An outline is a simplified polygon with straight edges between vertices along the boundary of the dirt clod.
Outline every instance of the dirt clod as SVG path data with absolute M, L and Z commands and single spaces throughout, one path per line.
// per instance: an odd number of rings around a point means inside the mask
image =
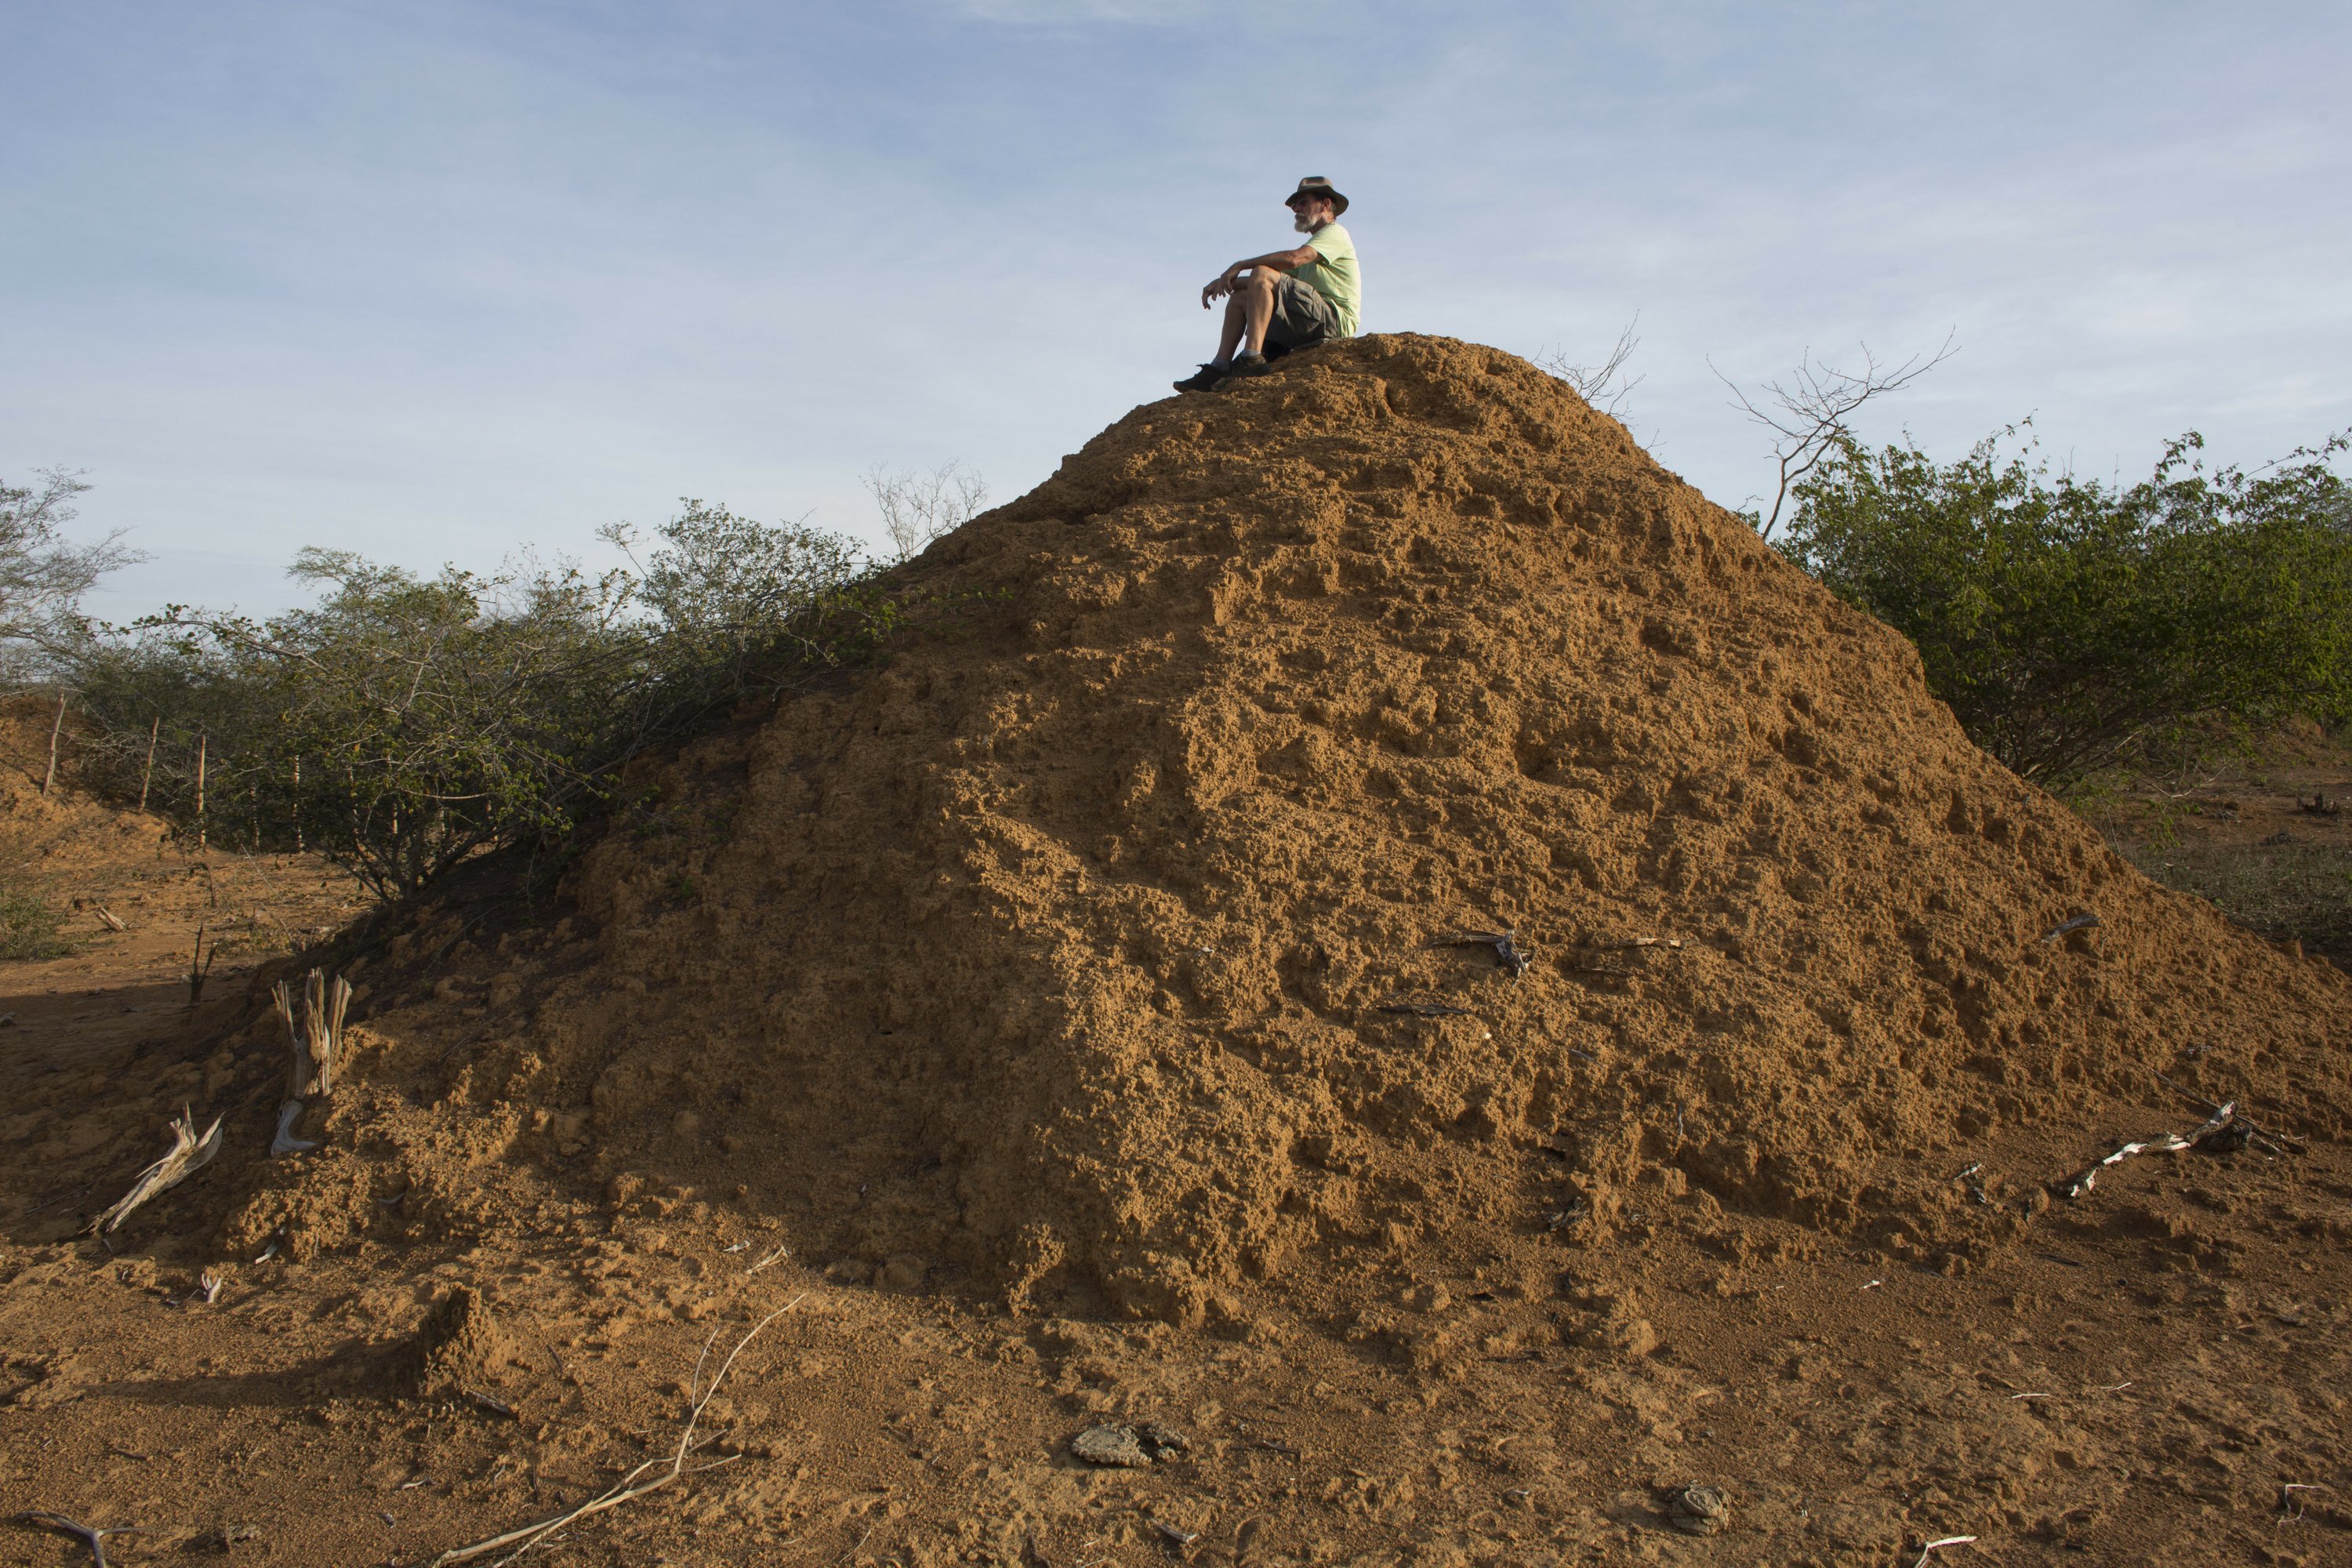
M 1083 1429 L 1070 1440 L 1072 1456 L 1089 1465 L 1110 1468 L 1149 1468 L 1153 1462 L 1152 1455 L 1146 1448 L 1141 1435 L 1133 1428 L 1122 1426 L 1101 1425 Z
M 478 1392 L 503 1380 L 515 1348 L 511 1339 L 496 1321 L 488 1301 L 472 1287 L 457 1286 L 436 1300 L 416 1331 L 401 1365 L 406 1391 L 420 1398 L 460 1398 L 472 1401 L 486 1397 Z

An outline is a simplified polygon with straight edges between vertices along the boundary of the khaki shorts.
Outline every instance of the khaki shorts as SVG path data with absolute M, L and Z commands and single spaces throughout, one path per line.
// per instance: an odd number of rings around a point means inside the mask
M 1336 310 L 1327 298 L 1311 286 L 1286 273 L 1279 279 L 1275 289 L 1272 313 L 1265 342 L 1269 353 L 1310 347 L 1340 334 Z

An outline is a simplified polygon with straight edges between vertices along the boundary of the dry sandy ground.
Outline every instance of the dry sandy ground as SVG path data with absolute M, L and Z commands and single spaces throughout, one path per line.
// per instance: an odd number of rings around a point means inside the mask
M 1910 1564 L 1937 1539 L 1936 1563 L 2352 1562 L 2346 1310 L 2352 1167 L 2341 1148 L 2141 1158 L 2114 1169 L 2085 1199 L 2043 1205 L 2030 1194 L 2126 1137 L 2196 1122 L 2188 1106 L 1999 1146 L 1968 1181 L 2042 1212 L 1985 1266 L 1960 1278 L 1837 1247 L 1717 1258 L 1666 1235 L 1560 1252 L 1557 1270 L 1393 1280 L 1393 1308 L 1339 1323 L 1265 1317 L 1243 1338 L 1010 1315 L 999 1306 L 834 1282 L 773 1253 L 769 1224 L 722 1203 L 607 1205 L 601 1194 L 549 1192 L 551 1250 L 367 1244 L 308 1263 L 224 1254 L 201 1173 L 103 1243 L 79 1233 L 163 1145 L 162 1121 L 223 1071 L 218 1045 L 251 1020 L 250 954 L 225 954 L 198 1010 L 185 1007 L 187 940 L 198 920 L 303 931 L 348 916 L 351 893 L 318 864 L 161 851 L 153 825 L 75 807 L 27 824 L 51 845 L 46 869 L 130 923 L 68 959 L 7 968 L 0 1044 L 0 1516 L 37 1510 L 142 1532 L 105 1538 L 113 1563 L 214 1555 L 284 1563 L 412 1564 L 583 1500 L 675 1447 L 707 1342 L 724 1351 L 762 1315 L 792 1304 L 735 1362 L 682 1481 L 576 1527 L 527 1560 L 574 1563 L 1624 1563 Z M 413 1335 L 430 1301 L 462 1284 L 493 1300 L 499 1326 L 466 1387 L 415 1397 Z M 1096 1419 L 1158 1420 L 1191 1447 L 1145 1470 L 1087 1468 L 1067 1440 Z M 1668 1488 L 1723 1488 L 1730 1527 L 1702 1540 L 1668 1528 Z M 0 1534 L 0 1563 L 92 1562 L 86 1546 L 23 1521 Z M 202 1269 L 227 1282 L 214 1304 L 191 1299 Z

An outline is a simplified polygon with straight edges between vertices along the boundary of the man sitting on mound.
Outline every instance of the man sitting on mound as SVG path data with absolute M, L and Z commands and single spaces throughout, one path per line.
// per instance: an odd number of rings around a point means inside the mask
M 1219 298 L 1229 299 L 1216 357 L 1195 374 L 1173 384 L 1181 392 L 1207 391 L 1228 376 L 1254 374 L 1266 369 L 1269 346 L 1276 355 L 1358 332 L 1360 282 L 1357 257 L 1349 232 L 1335 220 L 1348 209 L 1348 199 L 1321 176 L 1307 176 L 1287 199 L 1295 230 L 1310 237 L 1298 249 L 1272 253 L 1233 263 L 1202 291 L 1204 310 Z

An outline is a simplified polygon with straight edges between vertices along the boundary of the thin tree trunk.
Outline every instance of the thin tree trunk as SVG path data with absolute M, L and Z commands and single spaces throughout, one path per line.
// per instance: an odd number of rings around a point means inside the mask
M 292 829 L 295 851 L 298 855 L 302 853 L 304 848 L 301 820 L 300 770 L 299 759 L 298 754 L 292 762 L 293 799 L 291 805 Z
M 151 742 L 142 773 L 142 791 L 139 799 L 139 809 L 143 812 L 147 805 L 153 761 L 160 731 L 160 714 L 151 724 Z
M 67 710 L 67 696 L 61 693 L 51 738 L 47 773 L 41 792 L 45 797 L 50 794 L 56 777 L 63 721 Z
M 208 736 L 200 729 L 195 788 L 195 809 L 199 854 L 207 852 L 207 826 L 205 817 L 205 782 Z

